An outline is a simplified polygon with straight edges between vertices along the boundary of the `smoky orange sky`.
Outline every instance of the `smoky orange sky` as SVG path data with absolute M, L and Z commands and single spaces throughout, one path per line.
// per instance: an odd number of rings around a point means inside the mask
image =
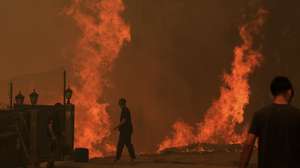
M 132 41 L 123 47 L 119 57 L 114 64 L 111 73 L 107 75 L 112 87 L 105 89 L 105 96 L 98 101 L 104 101 L 111 104 L 108 110 L 114 122 L 118 120 L 119 111 L 116 103 L 119 97 L 126 97 L 132 112 L 135 126 L 135 139 L 138 151 L 145 152 L 154 151 L 161 140 L 170 133 L 172 124 L 177 120 L 182 120 L 192 123 L 198 122 L 213 100 L 218 97 L 221 76 L 230 66 L 234 46 L 239 42 L 238 27 L 256 7 L 258 1 L 231 0 L 124 0 L 126 7 L 124 18 L 131 27 Z M 14 79 L 16 91 L 22 90 L 25 95 L 29 94 L 32 88 L 37 88 L 40 94 L 42 103 L 54 103 L 61 100 L 62 80 L 62 69 L 70 67 L 68 59 L 74 54 L 74 49 L 80 33 L 72 19 L 62 13 L 63 9 L 69 4 L 69 0 L 50 0 L 46 1 L 34 0 L 21 1 L 17 0 L 1 0 L 0 5 L 0 54 L 1 58 L 0 65 L 1 69 L 0 74 L 0 102 L 7 103 L 8 81 Z M 270 12 L 270 18 L 266 25 L 262 42 L 264 54 L 264 60 L 261 66 L 251 77 L 251 99 L 246 115 L 251 116 L 252 112 L 269 101 L 268 85 L 273 76 L 279 74 L 287 75 L 294 81 L 296 90 L 300 89 L 299 64 L 300 25 L 298 22 L 300 1 L 292 0 L 288 3 L 284 2 L 275 2 L 270 0 L 262 2 Z M 296 97 L 295 104 L 300 105 L 300 99 Z

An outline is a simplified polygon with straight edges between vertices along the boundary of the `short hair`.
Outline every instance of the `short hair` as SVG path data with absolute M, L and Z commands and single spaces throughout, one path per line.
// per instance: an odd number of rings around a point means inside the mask
M 126 104 L 126 102 L 127 102 L 125 98 L 120 98 L 119 101 L 119 103 Z
M 275 77 L 272 81 L 270 89 L 271 89 L 271 92 L 273 96 L 277 96 L 284 93 L 289 90 L 293 90 L 292 91 L 294 95 L 294 92 L 293 87 L 291 82 L 287 77 L 283 76 L 279 76 Z

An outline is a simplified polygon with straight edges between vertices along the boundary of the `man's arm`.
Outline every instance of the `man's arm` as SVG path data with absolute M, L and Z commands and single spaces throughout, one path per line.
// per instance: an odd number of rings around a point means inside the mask
M 121 121 L 114 129 L 115 130 L 119 129 L 124 123 L 125 125 L 126 119 L 124 117 Z
M 251 158 L 252 153 L 255 143 L 255 142 L 257 138 L 258 137 L 254 134 L 249 133 L 245 142 L 244 147 L 243 145 L 243 150 L 241 154 L 240 163 L 239 168 L 247 168 L 250 160 Z

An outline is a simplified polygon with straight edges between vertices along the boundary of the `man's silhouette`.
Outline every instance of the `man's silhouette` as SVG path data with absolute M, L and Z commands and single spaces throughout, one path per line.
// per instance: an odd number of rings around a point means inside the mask
M 279 76 L 274 79 L 271 84 L 271 92 L 273 96 L 273 103 L 263 108 L 254 114 L 247 138 L 243 150 L 241 157 L 240 168 L 247 168 L 256 139 L 258 139 L 258 168 L 293 168 L 300 167 L 300 110 L 294 107 L 290 104 L 294 95 L 294 90 L 291 82 L 285 77 Z
M 133 128 L 131 119 L 131 115 L 129 110 L 126 104 L 126 99 L 122 98 L 119 101 L 119 105 L 121 109 L 121 114 L 120 121 L 119 125 L 114 129 L 119 129 L 120 135 L 119 133 L 119 138 L 117 147 L 117 151 L 115 161 L 116 161 L 120 160 L 124 146 L 126 145 L 127 148 L 129 153 L 132 160 L 133 162 L 136 157 L 133 145 L 131 141 L 131 137 L 133 132 Z
M 47 162 L 47 168 L 52 168 L 56 166 L 54 165 L 57 152 L 58 152 L 58 142 L 61 135 L 60 126 L 55 114 L 50 114 L 49 119 L 48 117 L 47 129 L 49 144 L 50 154 L 49 158 Z
M 55 155 L 57 148 L 57 139 L 58 133 L 56 123 L 53 116 L 50 116 L 48 119 L 47 127 L 48 135 L 49 140 L 50 158 L 48 159 L 47 168 L 52 168 L 54 167 L 55 159 Z

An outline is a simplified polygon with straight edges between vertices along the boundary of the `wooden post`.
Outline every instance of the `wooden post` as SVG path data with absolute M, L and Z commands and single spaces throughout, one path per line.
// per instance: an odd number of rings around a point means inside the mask
M 66 105 L 65 90 L 66 92 L 66 79 L 67 81 L 66 77 L 67 79 L 66 74 L 66 70 L 64 70 L 63 77 L 63 104 Z
M 74 147 L 74 109 L 75 111 L 74 106 L 75 105 L 69 104 L 68 103 L 65 107 L 65 136 L 66 134 L 65 144 L 67 145 L 67 149 L 69 153 L 70 154 L 71 154 Z
M 38 123 L 37 118 L 38 120 L 37 111 L 33 109 L 32 109 L 30 113 L 30 121 L 31 125 L 30 129 L 30 133 L 31 137 L 30 135 L 31 152 L 31 157 L 32 163 L 34 167 L 37 167 L 39 163 L 37 153 L 37 121 Z
M 67 145 L 67 149 L 70 150 L 70 147 L 72 150 L 71 146 L 70 141 L 71 136 L 70 138 L 71 126 L 70 128 L 71 122 L 71 115 L 70 106 L 68 103 L 65 107 L 65 132 L 64 130 L 65 134 L 65 144 Z
M 14 108 L 13 107 L 13 85 L 12 81 L 10 82 L 10 86 L 9 99 L 10 109 Z

